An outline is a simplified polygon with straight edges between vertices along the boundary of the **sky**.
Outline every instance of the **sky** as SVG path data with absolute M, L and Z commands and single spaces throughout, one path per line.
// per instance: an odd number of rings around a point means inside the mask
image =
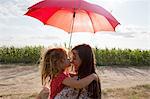
M 116 32 L 98 32 L 94 34 L 92 33 L 73 33 L 71 44 L 73 46 L 84 43 L 90 44 L 93 47 L 97 46 L 99 48 L 120 48 L 125 49 L 123 48 L 136 49 L 150 49 L 150 1 L 148 0 L 87 0 L 85 1 L 99 5 L 104 8 L 112 14 L 121 24 L 116 27 Z M 64 31 L 60 29 L 54 27 L 42 25 L 44 24 L 33 18 L 23 15 L 27 12 L 27 8 L 40 1 L 41 0 L 0 0 L 0 47 L 3 46 L 9 46 L 22 47 L 28 45 L 38 46 L 39 45 L 49 46 L 56 45 L 64 45 L 64 43 L 69 44 L 69 39 L 70 35 Z

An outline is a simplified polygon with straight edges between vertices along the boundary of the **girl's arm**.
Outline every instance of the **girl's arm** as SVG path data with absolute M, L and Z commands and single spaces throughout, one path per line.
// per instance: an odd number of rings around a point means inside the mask
M 48 99 L 49 93 L 49 88 L 45 87 L 43 87 L 43 88 L 37 96 L 36 99 Z
M 90 74 L 90 75 L 79 80 L 75 79 L 71 77 L 66 77 L 68 78 L 64 79 L 62 83 L 67 86 L 75 88 L 83 88 L 89 85 L 93 80 L 97 80 L 98 78 L 96 74 L 94 73 L 92 74 Z

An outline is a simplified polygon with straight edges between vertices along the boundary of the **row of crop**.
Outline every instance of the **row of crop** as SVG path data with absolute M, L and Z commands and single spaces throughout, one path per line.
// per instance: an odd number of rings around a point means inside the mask
M 114 65 L 133 66 L 139 66 L 137 65 L 144 66 L 142 65 L 150 66 L 150 50 L 141 50 L 137 49 L 133 50 L 127 49 L 121 50 L 123 49 L 114 49 L 116 48 L 110 49 L 100 49 L 94 48 L 95 55 L 97 64 L 98 66 L 105 65 L 105 66 L 107 65 L 111 66 Z M 8 47 L 0 47 L 0 63 L 26 63 L 24 64 L 28 63 L 35 64 L 39 61 L 40 57 L 40 53 L 42 48 L 45 48 L 41 46 L 35 47 L 29 46 L 27 46 L 22 48 Z
M 97 65 L 116 65 L 131 66 L 150 66 L 150 50 L 141 50 L 137 49 L 133 50 L 127 49 L 121 50 L 123 49 L 114 49 L 116 48 L 110 49 L 96 49 L 98 48 L 94 49 L 95 55 L 97 61 Z
M 37 47 L 35 47 L 27 46 L 22 48 L 8 47 L 1 47 L 0 50 L 0 63 L 26 63 L 24 64 L 29 63 L 34 64 L 38 62 L 40 56 L 40 52 L 42 47 L 41 46 Z

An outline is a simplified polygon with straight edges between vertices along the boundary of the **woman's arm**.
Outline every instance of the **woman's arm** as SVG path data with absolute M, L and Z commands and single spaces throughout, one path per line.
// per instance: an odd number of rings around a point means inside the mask
M 92 74 L 90 74 L 90 75 L 79 80 L 75 79 L 71 77 L 66 77 L 68 78 L 64 79 L 62 83 L 67 86 L 75 88 L 83 88 L 89 85 L 93 80 L 97 80 L 98 78 L 96 74 L 94 73 Z

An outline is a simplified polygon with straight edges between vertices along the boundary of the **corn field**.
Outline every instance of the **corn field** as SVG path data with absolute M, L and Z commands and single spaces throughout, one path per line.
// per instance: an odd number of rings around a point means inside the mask
M 31 47 L 27 46 L 22 48 L 16 48 L 12 46 L 13 47 L 0 47 L 0 63 L 4 64 L 9 63 L 23 63 L 28 64 L 26 63 L 32 64 L 36 64 L 38 61 L 40 56 L 40 52 L 42 48 L 41 46 L 37 47 Z
M 95 54 L 97 66 L 110 66 L 114 65 L 121 66 L 150 66 L 150 50 L 141 50 L 137 49 L 133 50 L 127 49 L 114 49 L 116 48 L 110 49 L 103 49 L 93 48 Z M 12 46 L 13 47 L 0 47 L 0 63 L 3 64 L 19 63 L 30 64 L 35 64 L 39 62 L 40 57 L 41 49 L 45 47 L 40 46 L 36 47 L 28 46 L 21 48 L 16 48 Z
M 98 66 L 105 65 L 110 66 L 115 65 L 120 66 L 118 65 L 123 66 L 150 66 L 150 50 L 141 50 L 137 49 L 133 50 L 127 49 L 121 50 L 123 49 L 114 49 L 116 48 L 110 49 L 99 49 L 95 48 L 94 50 L 97 63 Z

